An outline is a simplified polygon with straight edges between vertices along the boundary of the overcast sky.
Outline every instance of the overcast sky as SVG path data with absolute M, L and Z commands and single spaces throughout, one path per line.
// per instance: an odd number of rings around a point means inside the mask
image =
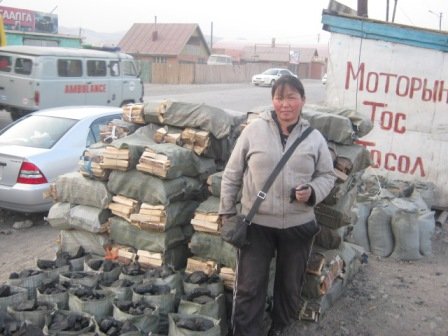
M 273 37 L 279 42 L 316 43 L 320 37 L 320 42 L 328 41 L 329 33 L 322 31 L 321 16 L 322 10 L 328 6 L 328 0 L 310 0 L 306 1 L 278 0 L 267 1 L 233 0 L 220 1 L 210 0 L 161 0 L 157 1 L 139 0 L 1 0 L 0 6 L 23 8 L 43 12 L 52 12 L 58 15 L 59 25 L 64 27 L 88 29 L 104 33 L 126 32 L 135 23 L 153 23 L 156 16 L 159 23 L 198 23 L 204 35 L 211 35 L 211 27 L 213 21 L 213 36 L 228 39 L 245 39 L 259 42 L 270 41 Z M 448 30 L 448 0 L 398 0 L 395 22 L 410 25 L 433 29 L 439 29 L 439 16 L 442 12 L 442 30 Z M 370 0 L 368 9 L 370 18 L 386 20 L 386 0 Z M 339 2 L 356 9 L 357 0 L 339 0 Z M 392 16 L 394 0 L 390 0 L 390 20 Z

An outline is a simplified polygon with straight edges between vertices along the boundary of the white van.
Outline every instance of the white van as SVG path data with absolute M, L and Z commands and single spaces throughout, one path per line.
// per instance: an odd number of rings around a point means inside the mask
M 128 103 L 143 102 L 143 83 L 139 76 L 137 66 L 132 56 L 123 53 L 90 49 L 84 49 L 53 47 L 23 46 L 7 46 L 0 48 L 0 108 L 9 111 L 13 120 L 18 118 L 27 113 L 44 108 L 73 105 L 88 105 L 121 106 Z
M 232 65 L 232 57 L 227 55 L 215 54 L 213 54 L 209 56 L 207 63 L 209 65 Z

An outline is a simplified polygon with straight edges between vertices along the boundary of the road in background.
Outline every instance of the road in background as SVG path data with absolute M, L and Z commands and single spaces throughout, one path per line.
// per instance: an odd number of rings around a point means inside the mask
M 145 101 L 154 100 L 170 99 L 193 103 L 201 103 L 227 109 L 235 110 L 243 112 L 247 112 L 256 107 L 261 106 L 271 105 L 271 87 L 260 87 L 247 83 L 233 83 L 231 84 L 219 84 L 185 85 L 145 84 Z M 320 80 L 307 80 L 303 80 L 308 103 L 319 104 L 325 100 L 325 87 Z
M 201 103 L 225 109 L 240 111 L 245 113 L 256 107 L 271 105 L 271 88 L 254 86 L 248 83 L 233 83 L 229 84 L 212 84 L 190 85 L 145 84 L 145 92 L 144 101 L 170 99 L 186 102 L 195 103 Z M 309 80 L 305 79 L 303 81 L 307 98 L 307 103 L 319 104 L 324 102 L 325 97 L 325 87 L 320 80 Z M 0 113 L 0 129 L 9 124 L 11 120 L 9 112 L 2 110 Z

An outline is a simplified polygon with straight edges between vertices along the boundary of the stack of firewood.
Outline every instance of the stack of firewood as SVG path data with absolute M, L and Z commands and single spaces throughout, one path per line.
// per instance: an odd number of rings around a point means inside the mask
M 108 207 L 114 215 L 118 216 L 124 219 L 129 222 L 131 222 L 131 216 L 139 211 L 140 205 L 138 201 L 131 198 L 120 195 L 116 195 L 112 197 L 112 201 Z
M 130 156 L 129 149 L 125 148 L 117 148 L 113 146 L 107 146 L 103 154 L 103 162 L 101 163 L 101 167 L 110 169 L 115 170 L 124 171 L 128 170 L 129 166 L 129 162 Z
M 79 170 L 82 175 L 86 177 L 93 178 L 100 180 L 107 180 L 110 172 L 110 170 L 102 166 L 103 161 L 103 157 L 104 147 L 98 149 L 92 150 L 94 149 L 86 149 L 83 154 L 80 158 L 79 163 Z
M 163 263 L 163 258 L 161 253 L 156 253 L 144 250 L 138 250 L 137 253 L 137 259 L 139 263 L 143 266 L 150 267 L 158 267 L 162 265 Z
M 181 142 L 181 131 L 177 132 L 171 132 L 162 127 L 157 130 L 154 136 L 154 141 L 157 143 L 165 143 L 178 144 L 178 146 Z
M 223 282 L 224 286 L 228 289 L 233 289 L 234 285 L 235 277 L 235 272 L 232 268 L 228 267 L 221 267 L 220 270 L 219 275 Z
M 191 223 L 196 231 L 209 233 L 214 234 L 219 234 L 219 230 L 221 223 L 218 213 L 202 213 L 196 210 L 194 217 L 191 221 Z
M 218 265 L 215 261 L 211 260 L 207 260 L 202 258 L 194 257 L 192 257 L 187 259 L 187 265 L 185 271 L 186 274 L 192 273 L 197 271 L 201 271 L 208 275 L 209 276 L 217 273 Z
M 144 105 L 139 103 L 137 104 L 130 104 L 126 105 L 123 107 L 122 118 L 123 120 L 137 124 L 142 124 L 142 125 L 146 124 L 146 122 L 144 116 Z
M 115 140 L 126 136 L 132 133 L 136 128 L 134 124 L 123 120 L 114 120 L 104 125 L 100 125 L 100 136 L 101 142 L 106 143 L 110 143 Z
M 150 148 L 146 148 L 139 160 L 139 162 L 136 166 L 137 170 L 161 177 L 166 177 L 171 164 L 168 156 L 156 152 Z
M 181 142 L 183 147 L 193 150 L 197 155 L 202 155 L 206 151 L 210 144 L 210 133 L 202 130 L 190 128 L 185 128 L 181 134 Z
M 146 203 L 142 203 L 139 212 L 135 213 L 130 216 L 131 223 L 136 226 L 143 230 L 154 230 L 158 232 L 162 232 L 165 230 L 166 218 L 166 210 L 164 205 L 153 205 Z

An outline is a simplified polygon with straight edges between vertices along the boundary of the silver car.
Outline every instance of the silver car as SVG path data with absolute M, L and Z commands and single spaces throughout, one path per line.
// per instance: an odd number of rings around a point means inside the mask
M 45 212 L 52 206 L 52 199 L 44 199 L 43 192 L 48 190 L 49 186 L 59 175 L 78 170 L 78 162 L 85 148 L 96 142 L 100 141 L 100 126 L 114 119 L 121 119 L 122 109 L 118 107 L 80 106 L 72 106 L 47 109 L 31 113 L 4 128 L 0 133 L 0 208 L 26 213 Z
M 252 78 L 252 84 L 256 85 L 256 86 L 260 85 L 261 86 L 273 86 L 273 85 L 277 79 L 284 75 L 288 75 L 296 77 L 298 76 L 293 73 L 288 69 L 278 68 L 272 68 L 267 70 L 260 74 L 254 75 Z

